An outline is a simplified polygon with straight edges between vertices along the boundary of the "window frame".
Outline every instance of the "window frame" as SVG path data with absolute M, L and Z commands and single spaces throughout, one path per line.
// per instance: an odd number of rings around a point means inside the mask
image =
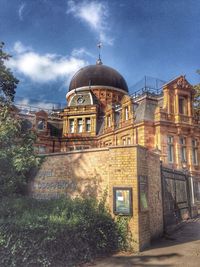
M 41 131 L 40 132 L 45 130 L 46 128 L 46 120 L 44 118 L 40 118 L 39 120 L 38 118 L 37 125 L 37 131 Z M 41 123 L 42 127 L 40 125 Z
M 111 127 L 111 115 L 109 114 L 107 118 L 107 126 L 110 127 Z
M 86 118 L 85 121 L 86 128 L 85 126 L 86 129 L 86 132 L 91 132 L 91 119 L 90 118 Z M 89 120 L 89 124 L 88 122 Z M 89 125 L 89 129 L 88 127 Z
M 69 119 L 69 133 L 74 133 L 75 131 L 75 123 L 74 119 Z M 72 125 L 71 123 L 72 121 Z M 73 131 L 72 129 L 73 127 Z
M 179 114 L 183 115 L 187 115 L 187 100 L 186 96 L 180 95 L 178 97 L 178 110 Z
M 174 136 L 170 135 L 168 136 L 167 137 L 167 151 L 168 153 L 167 152 L 168 163 L 174 163 Z
M 181 162 L 187 162 L 187 150 L 186 141 L 187 143 L 186 137 L 182 136 L 180 137 L 179 138 L 180 150 Z
M 78 133 L 82 133 L 83 131 L 83 119 L 82 118 L 78 118 L 77 121 L 77 127 Z M 81 123 L 80 124 L 80 122 L 81 122 Z
M 124 109 L 125 111 L 125 121 L 128 121 L 129 119 L 129 109 L 127 105 Z
M 198 165 L 198 143 L 197 139 L 192 139 L 192 164 L 194 165 Z

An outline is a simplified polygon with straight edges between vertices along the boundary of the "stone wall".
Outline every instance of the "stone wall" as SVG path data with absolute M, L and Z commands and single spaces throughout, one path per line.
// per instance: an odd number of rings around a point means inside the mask
M 131 231 L 134 242 L 134 248 L 138 251 L 149 245 L 151 238 L 162 233 L 162 207 L 161 196 L 160 165 L 158 155 L 149 152 L 144 148 L 140 146 L 118 146 L 105 148 L 80 151 L 75 151 L 64 153 L 46 155 L 39 171 L 30 185 L 30 193 L 33 197 L 43 199 L 55 198 L 64 195 L 72 197 L 81 196 L 81 197 L 92 196 L 99 199 L 107 192 L 107 204 L 114 217 L 113 204 L 113 188 L 131 188 L 132 192 L 132 216 L 130 216 L 129 227 Z M 143 190 L 146 195 L 148 204 L 144 211 L 140 206 L 140 190 Z M 146 183 L 141 184 L 140 179 Z

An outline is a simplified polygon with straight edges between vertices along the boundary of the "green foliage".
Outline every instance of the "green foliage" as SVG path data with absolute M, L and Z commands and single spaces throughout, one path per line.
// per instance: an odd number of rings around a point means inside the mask
M 12 194 L 21 194 L 25 193 L 28 177 L 30 177 L 30 172 L 33 168 L 37 166 L 39 162 L 37 158 L 35 157 L 33 149 L 33 145 L 35 141 L 35 137 L 34 134 L 24 129 L 23 122 L 16 118 L 15 108 L 12 105 L 13 98 L 14 100 L 15 91 L 18 81 L 13 75 L 9 69 L 5 65 L 5 63 L 11 56 L 3 51 L 4 43 L 0 42 L 0 197 Z
M 200 112 L 200 85 L 195 85 L 194 87 L 195 91 L 194 104 L 194 106 L 195 112 L 199 114 Z
M 35 140 L 35 136 L 32 132 L 28 131 L 24 131 L 22 125 L 22 121 L 16 118 L 12 106 L 6 103 L 1 102 L 0 105 L 0 197 L 9 195 L 14 194 L 24 194 L 30 173 L 33 168 L 37 167 L 39 163 L 39 159 L 34 155 L 33 146 Z
M 199 116 L 200 114 L 200 84 L 198 84 L 194 86 L 195 91 L 194 102 L 194 107 L 196 115 Z M 197 73 L 200 74 L 200 70 L 198 70 Z
M 68 199 L 64 199 L 45 201 L 40 201 L 32 199 L 6 199 L 4 198 L 0 206 L 0 265 L 5 267 L 9 266 L 38 266 L 58 266 L 60 267 L 75 266 L 83 262 L 86 262 L 99 255 L 111 253 L 121 248 L 121 240 L 126 240 L 123 232 L 114 221 L 108 212 L 93 199 L 84 199 L 86 200 L 76 199 L 72 200 Z
M 4 42 L 0 42 L 0 94 L 3 99 L 9 101 L 13 101 L 15 93 L 15 90 L 19 81 L 15 78 L 10 70 L 5 66 L 5 62 L 8 61 L 11 56 L 3 51 Z
M 133 245 L 134 240 L 133 240 L 130 229 L 129 228 L 129 223 L 130 217 L 126 216 L 118 216 L 117 215 L 116 220 L 117 229 L 119 237 L 118 242 L 120 250 L 128 251 L 132 251 Z

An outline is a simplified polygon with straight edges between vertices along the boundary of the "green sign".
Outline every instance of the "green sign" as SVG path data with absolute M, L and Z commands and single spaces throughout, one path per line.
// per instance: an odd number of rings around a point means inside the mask
M 148 209 L 148 189 L 147 176 L 139 176 L 139 191 L 140 207 L 140 211 L 144 211 Z

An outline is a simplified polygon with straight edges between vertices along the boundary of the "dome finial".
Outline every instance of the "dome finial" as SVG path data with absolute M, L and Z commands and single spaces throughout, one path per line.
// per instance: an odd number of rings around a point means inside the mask
M 99 57 L 96 62 L 97 65 L 102 65 L 103 64 L 101 60 L 101 52 L 100 54 L 102 46 L 102 42 L 98 41 L 100 42 L 97 44 L 97 46 L 99 49 Z

